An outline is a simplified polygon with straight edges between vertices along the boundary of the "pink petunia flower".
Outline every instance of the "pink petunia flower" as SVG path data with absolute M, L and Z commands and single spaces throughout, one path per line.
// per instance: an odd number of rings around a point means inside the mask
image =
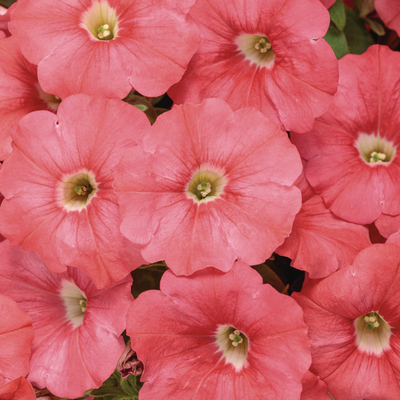
M 314 193 L 305 179 L 303 173 L 295 183 L 302 191 L 302 208 L 295 218 L 292 231 L 283 244 L 275 250 L 276 253 L 290 258 L 294 267 L 308 272 L 311 279 L 318 279 L 323 278 L 352 263 L 356 255 L 363 249 L 371 245 L 368 229 L 364 226 L 353 224 L 338 218 L 327 209 L 321 197 Z
M 33 388 L 29 382 L 23 377 L 20 377 L 1 387 L 0 388 L 0 400 L 36 400 L 35 392 Z
M 234 113 L 223 100 L 209 99 L 200 105 L 187 104 L 174 107 L 171 111 L 160 116 L 145 137 L 143 147 L 129 149 L 122 158 L 114 182 L 122 219 L 121 232 L 129 239 L 142 245 L 142 255 L 149 263 L 164 259 L 174 273 L 187 275 L 212 265 L 224 271 L 229 271 L 236 259 L 255 265 L 265 261 L 290 232 L 293 220 L 300 207 L 300 191 L 292 185 L 302 168 L 298 154 L 284 133 L 257 110 L 253 108 L 241 109 Z
M 117 362 L 125 347 L 123 339 L 120 335 L 125 328 L 125 315 L 133 299 L 130 289 L 133 280 L 130 276 L 101 290 L 97 289 L 85 272 L 78 269 L 68 267 L 66 272 L 58 274 L 49 272 L 40 257 L 33 252 L 24 252 L 20 247 L 12 248 L 8 241 L 0 243 L 0 255 L 2 262 L 0 266 L 0 291 L 13 298 L 32 319 L 35 336 L 32 346 L 31 368 L 28 378 L 33 385 L 39 388 L 47 387 L 52 393 L 60 397 L 74 398 L 82 396 L 85 390 L 99 387 L 115 369 Z
M 33 111 L 42 110 L 56 111 L 61 100 L 55 96 L 43 92 L 38 82 L 37 75 L 37 67 L 27 61 L 22 54 L 14 37 L 0 40 L 0 101 L 2 105 L 0 109 L 0 160 L 4 160 L 12 151 L 11 142 L 11 132 L 16 129 L 17 122 L 23 116 Z
M 29 61 L 38 65 L 38 73 L 42 88 L 49 93 L 53 93 L 62 98 L 77 93 L 99 94 L 111 98 L 123 99 L 132 88 L 147 96 L 157 96 L 162 94 L 181 78 L 191 57 L 198 47 L 198 32 L 195 24 L 187 19 L 187 14 L 194 0 L 71 0 L 67 2 L 48 0 L 18 0 L 17 7 L 12 16 L 9 28 L 20 44 L 22 52 Z
M 324 113 L 328 108 L 337 89 L 338 75 L 337 59 L 329 45 L 322 39 L 329 26 L 329 13 L 319 0 L 257 0 L 249 2 L 242 0 L 216 0 L 211 3 L 206 0 L 197 0 L 189 14 L 199 27 L 201 39 L 198 51 L 194 55 L 182 80 L 167 92 L 177 104 L 181 104 L 188 101 L 198 103 L 209 97 L 223 98 L 234 110 L 251 106 L 255 107 L 284 129 L 305 132 L 312 129 L 314 118 Z
M 4 164 L 0 174 L 0 189 L 5 198 L 2 203 L 0 212 L 1 218 L 0 225 L 1 233 L 10 240 L 13 246 L 20 245 L 25 250 L 34 250 L 43 258 L 48 268 L 54 272 L 65 272 L 67 265 L 85 270 L 99 288 L 124 278 L 132 270 L 144 263 L 139 247 L 125 239 L 119 231 L 120 221 L 117 201 L 112 186 L 115 169 L 124 151 L 140 143 L 150 123 L 142 111 L 121 101 L 94 98 L 81 94 L 66 98 L 60 105 L 57 116 L 47 111 L 38 111 L 27 115 L 20 120 L 18 130 L 13 132 L 14 150 Z
M 167 271 L 162 278 L 159 291 L 148 291 L 141 294 L 132 305 L 127 315 L 127 333 L 131 336 L 132 346 L 144 364 L 142 379 L 145 383 L 140 392 L 141 400 L 154 399 L 198 400 L 241 399 L 254 400 L 258 399 L 291 400 L 299 399 L 302 388 L 301 381 L 310 364 L 309 347 L 301 310 L 293 299 L 279 293 L 269 285 L 263 285 L 261 276 L 247 265 L 237 262 L 230 272 L 226 273 L 210 268 L 199 272 L 189 277 L 176 277 L 171 271 Z
M 34 331 L 32 325 L 32 320 L 28 314 L 22 310 L 20 306 L 12 299 L 6 296 L 4 291 L 0 291 L 0 318 L 1 322 L 0 327 L 0 386 L 1 386 L 21 376 L 26 376 L 29 372 L 29 362 L 31 354 L 31 346 L 34 336 Z M 1 388 L 0 390 L 0 400 L 1 398 Z M 2 258 L 2 263 L 5 261 Z
M 310 370 L 326 382 L 335 400 L 350 400 L 375 399 L 396 400 L 400 398 L 400 297 L 399 293 L 400 277 L 400 247 L 388 244 L 375 244 L 360 252 L 352 265 L 337 272 L 323 280 L 310 282 L 300 294 L 296 293 L 292 295 L 303 308 L 305 321 L 308 326 L 313 361 Z
M 303 158 L 307 160 L 305 172 L 306 177 L 315 191 L 322 196 L 327 207 L 338 216 L 348 221 L 360 224 L 368 224 L 373 222 L 383 213 L 391 215 L 400 215 L 400 155 L 397 149 L 400 142 L 400 106 L 397 84 L 400 73 L 400 54 L 391 50 L 385 46 L 373 45 L 363 55 L 347 55 L 339 61 L 340 75 L 339 90 L 334 99 L 334 103 L 328 112 L 316 120 L 312 131 L 304 135 L 291 133 L 291 137 Z

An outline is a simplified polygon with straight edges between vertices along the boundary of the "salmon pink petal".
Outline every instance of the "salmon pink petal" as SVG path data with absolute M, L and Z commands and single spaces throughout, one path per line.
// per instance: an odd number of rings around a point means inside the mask
M 34 1 L 20 0 L 9 24 L 11 31 L 20 44 L 23 54 L 33 63 L 38 64 L 39 78 L 43 89 L 63 98 L 76 93 L 86 93 L 121 99 L 134 88 L 147 96 L 159 96 L 181 78 L 191 57 L 198 47 L 198 31 L 194 23 L 187 18 L 187 13 L 194 0 L 162 0 L 155 2 L 151 0 L 102 0 L 88 1 L 72 0 L 67 4 L 42 0 Z
M 15 301 L 9 297 L 2 291 L 0 297 L 0 317 L 2 322 L 0 329 L 0 386 L 20 376 L 26 376 L 29 371 L 29 361 L 31 353 L 31 346 L 34 336 L 34 331 L 32 325 L 32 320 L 28 314 L 22 310 L 20 306 Z
M 209 99 L 200 105 L 188 104 L 174 107 L 170 112 L 159 117 L 144 140 L 144 148 L 132 148 L 125 153 L 119 165 L 119 172 L 114 182 L 122 217 L 121 231 L 127 238 L 143 246 L 142 255 L 149 262 L 165 259 L 168 265 L 175 273 L 187 275 L 211 265 L 227 272 L 232 266 L 235 259 L 254 264 L 264 262 L 290 232 L 293 219 L 299 208 L 299 190 L 292 185 L 301 171 L 301 163 L 285 134 L 254 108 L 243 109 L 233 112 L 223 100 Z M 275 162 L 278 153 L 280 162 Z
M 371 398 L 397 399 L 400 395 L 399 383 L 400 343 L 399 331 L 400 323 L 400 297 L 398 289 L 400 282 L 400 248 L 391 244 L 375 244 L 361 251 L 355 259 L 353 264 L 320 281 L 314 281 L 308 284 L 301 294 L 294 294 L 295 298 L 304 310 L 306 322 L 309 328 L 309 337 L 311 342 L 313 362 L 310 370 L 326 382 L 331 393 L 337 400 Z M 380 381 L 379 385 L 369 384 Z
M 231 2 L 220 0 L 211 5 L 205 0 L 198 0 L 191 9 L 189 14 L 196 23 L 201 33 L 201 40 L 198 51 L 194 55 L 182 80 L 167 92 L 177 104 L 182 104 L 188 101 L 199 103 L 208 97 L 224 98 L 234 110 L 250 106 L 258 108 L 274 122 L 280 125 L 282 129 L 303 132 L 311 129 L 315 118 L 327 110 L 337 89 L 337 61 L 329 45 L 321 37 L 325 35 L 329 25 L 329 15 L 325 7 L 317 0 L 308 0 L 301 2 L 290 0 L 254 1 L 250 4 L 242 0 Z
M 311 279 L 318 279 L 323 278 L 352 263 L 356 255 L 363 249 L 371 245 L 368 229 L 364 226 L 356 225 L 340 219 L 328 210 L 320 196 L 313 194 L 304 177 L 299 184 L 302 189 L 303 199 L 302 208 L 295 218 L 291 234 L 275 252 L 290 258 L 294 267 L 308 272 Z
M 399 36 L 400 32 L 400 5 L 397 1 L 393 0 L 375 0 L 374 3 L 375 9 L 381 19 L 387 27 L 395 31 Z
M 29 382 L 22 376 L 18 378 L 5 385 L 0 388 L 0 400 L 36 400 L 36 396 L 33 388 Z
M 278 399 L 299 399 L 301 388 L 300 382 L 309 363 L 307 352 L 308 347 L 300 310 L 290 297 L 279 294 L 270 285 L 262 285 L 262 278 L 247 265 L 237 262 L 229 272 L 224 274 L 214 269 L 206 269 L 188 277 L 178 277 L 167 271 L 161 281 L 161 292 L 149 291 L 141 294 L 130 309 L 127 318 L 127 333 L 131 336 L 132 346 L 145 366 L 143 377 L 145 383 L 141 391 L 143 399 L 173 397 L 179 399 L 218 399 L 223 397 L 256 399 L 265 396 Z M 174 370 L 174 376 L 159 373 L 163 370 Z
M 400 231 L 400 215 L 394 216 L 387 215 L 385 214 L 381 214 L 381 215 L 375 222 L 376 227 L 378 228 L 379 232 L 383 237 L 387 238 L 393 234 L 399 231 Z
M 331 400 L 331 397 L 329 396 L 327 387 L 325 383 L 311 372 L 307 371 L 302 380 L 303 385 L 303 389 L 300 400 Z
M 2 191 L 6 199 L 2 204 L 1 230 L 14 246 L 19 244 L 26 250 L 35 250 L 44 260 L 50 270 L 56 272 L 66 271 L 66 265 L 77 267 L 86 271 L 100 288 L 114 281 L 122 279 L 133 269 L 144 263 L 139 247 L 126 240 L 119 231 L 120 220 L 118 206 L 112 186 L 115 169 L 124 151 L 140 143 L 145 131 L 150 125 L 143 112 L 123 102 L 101 98 L 91 98 L 86 95 L 76 95 L 64 100 L 61 104 L 57 116 L 45 111 L 28 114 L 20 122 L 18 130 L 14 134 L 14 150 L 2 169 L 0 178 Z
M 125 346 L 121 334 L 125 327 L 125 314 L 133 299 L 130 292 L 132 280 L 130 276 L 101 290 L 97 289 L 91 279 L 82 271 L 69 267 L 66 272 L 59 274 L 49 272 L 40 257 L 33 252 L 24 252 L 20 247 L 12 248 L 8 241 L 0 243 L 0 252 L 3 262 L 0 268 L 0 290 L 13 298 L 32 319 L 35 332 L 35 337 L 32 346 L 31 369 L 28 378 L 38 388 L 47 387 L 55 396 L 73 398 L 82 396 L 84 391 L 101 385 L 114 370 L 117 362 Z
M 11 143 L 11 132 L 16 129 L 17 123 L 21 117 L 35 110 L 45 110 L 56 111 L 60 100 L 51 95 L 44 92 L 39 85 L 37 75 L 37 67 L 29 63 L 22 54 L 14 37 L 11 37 L 4 40 L 0 40 L 0 85 L 2 89 L 0 93 L 0 101 L 3 105 L 0 109 L 0 159 L 3 160 L 12 152 Z
M 305 135 L 291 133 L 292 140 L 296 145 L 302 157 L 307 160 L 305 175 L 315 191 L 322 196 L 327 207 L 338 216 L 350 222 L 361 224 L 371 224 L 383 213 L 395 216 L 400 214 L 400 196 L 395 183 L 400 173 L 400 159 L 397 148 L 400 143 L 400 136 L 398 132 L 398 124 L 400 120 L 400 109 L 398 105 L 397 77 L 399 73 L 399 55 L 385 46 L 371 46 L 362 56 L 348 55 L 339 61 L 340 75 L 339 90 L 329 111 L 315 121 L 314 129 Z

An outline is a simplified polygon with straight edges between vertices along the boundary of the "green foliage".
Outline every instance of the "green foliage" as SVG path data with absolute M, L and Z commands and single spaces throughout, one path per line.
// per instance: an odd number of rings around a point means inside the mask
M 99 389 L 94 389 L 90 391 L 90 395 L 101 400 L 138 400 L 138 396 L 139 390 L 142 385 L 139 380 L 139 378 L 133 375 L 128 376 L 126 379 L 121 380 L 121 374 L 116 370 L 103 384 Z
M 330 18 L 331 20 L 336 26 L 340 31 L 343 30 L 346 24 L 346 14 L 344 6 L 342 0 L 337 0 L 334 4 L 329 10 Z
M 375 44 L 371 36 L 368 32 L 364 24 L 364 20 L 357 15 L 354 11 L 342 3 L 342 0 L 337 0 L 336 2 L 329 10 L 331 18 L 331 23 L 327 33 L 324 38 L 329 43 L 338 59 L 349 53 L 354 54 L 363 54 L 370 45 Z

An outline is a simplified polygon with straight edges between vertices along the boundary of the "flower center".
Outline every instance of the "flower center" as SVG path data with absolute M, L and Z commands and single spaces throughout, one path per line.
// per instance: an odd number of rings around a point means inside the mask
M 356 140 L 355 145 L 364 161 L 371 166 L 378 165 L 389 165 L 391 161 L 392 161 L 396 154 L 396 146 L 394 146 L 392 142 L 390 142 L 385 139 L 380 137 L 373 134 L 367 134 L 361 133 Z
M 87 307 L 87 299 L 85 295 L 81 290 L 76 284 L 72 282 L 67 280 L 62 280 L 62 288 L 60 292 L 60 296 L 62 297 L 66 311 L 66 317 L 72 324 L 76 328 L 82 324 L 84 316 L 85 311 Z
M 356 341 L 359 349 L 371 354 L 380 355 L 384 351 L 390 347 L 391 328 L 381 316 L 376 312 L 371 312 L 361 317 L 360 317 L 355 320 L 356 336 Z
M 57 96 L 50 94 L 47 93 L 43 91 L 39 84 L 36 84 L 36 89 L 37 89 L 39 93 L 39 97 L 46 103 L 48 107 L 51 111 L 56 112 L 61 102 L 61 99 Z
M 203 165 L 197 170 L 194 173 L 191 180 L 188 185 L 185 192 L 186 192 L 187 196 L 197 203 L 209 201 L 218 198 L 223 191 L 223 189 L 226 183 L 226 179 L 222 171 L 219 171 L 216 169 L 207 165 Z
M 246 34 L 241 34 L 236 39 L 236 43 L 240 52 L 244 55 L 246 59 L 260 67 L 269 67 L 273 65 L 275 59 L 275 55 L 272 49 L 271 43 L 266 36 Z
M 218 351 L 222 351 L 222 356 L 225 357 L 226 363 L 230 363 L 235 367 L 236 371 L 240 371 L 244 365 L 248 352 L 248 345 L 249 347 L 248 338 L 244 334 L 235 328 L 227 325 L 220 325 L 217 329 L 215 336 L 216 338 L 216 343 L 218 347 Z
M 98 190 L 98 184 L 95 180 L 95 175 L 91 172 L 85 170 L 75 174 L 64 178 L 61 185 L 61 190 L 60 201 L 62 206 L 68 211 L 80 211 L 88 205 L 93 197 L 95 197 Z
M 102 0 L 94 2 L 90 8 L 82 15 L 80 26 L 90 32 L 95 39 L 104 41 L 111 40 L 117 37 L 118 27 L 118 19 L 115 8 L 110 7 L 107 1 Z

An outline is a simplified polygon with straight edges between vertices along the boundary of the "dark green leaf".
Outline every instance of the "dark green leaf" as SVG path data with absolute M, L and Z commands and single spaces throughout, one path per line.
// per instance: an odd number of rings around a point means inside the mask
M 337 59 L 339 59 L 345 55 L 349 53 L 349 51 L 345 35 L 342 31 L 338 30 L 332 22 L 327 33 L 324 38 L 326 40 L 333 50 Z
M 108 395 L 106 396 L 105 396 L 101 399 L 104 400 L 115 400 L 115 399 L 114 395 Z
M 363 22 L 354 11 L 349 8 L 350 7 L 345 6 L 347 22 L 345 27 L 343 31 L 346 37 L 349 53 L 356 54 L 361 54 L 365 52 L 369 46 L 373 45 L 375 43 L 365 27 Z
M 329 43 L 338 59 L 349 53 L 356 54 L 361 54 L 366 51 L 367 48 L 374 43 L 372 38 L 365 27 L 363 21 L 349 7 L 345 6 L 346 16 L 346 24 L 343 31 L 338 30 L 332 22 L 324 39 Z
M 118 386 L 119 380 L 113 375 L 112 375 L 104 382 L 103 383 L 101 387 L 113 387 Z
M 329 12 L 330 16 L 332 22 L 333 21 L 337 28 L 341 31 L 345 27 L 346 23 L 346 15 L 344 5 L 342 1 L 343 0 L 338 0 L 329 8 Z
M 120 385 L 123 390 L 130 395 L 132 395 L 134 396 L 138 394 L 138 390 L 136 388 L 135 381 L 133 385 L 131 383 L 128 379 L 125 379 L 121 380 Z
M 123 390 L 119 388 L 113 387 L 104 387 L 102 386 L 101 388 L 92 390 L 91 395 L 91 396 L 98 397 L 106 396 L 110 395 L 119 396 L 126 396 L 126 392 Z
M 137 400 L 138 398 L 138 396 L 136 395 L 132 396 L 119 396 L 115 398 L 112 399 L 114 400 Z

